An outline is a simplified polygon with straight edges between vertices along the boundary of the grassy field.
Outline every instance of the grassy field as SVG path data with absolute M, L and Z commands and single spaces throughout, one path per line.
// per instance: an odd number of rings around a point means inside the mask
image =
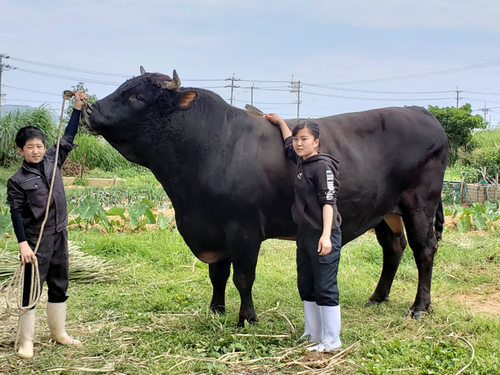
M 11 353 L 17 320 L 5 315 L 1 306 L 0 374 L 82 374 L 92 370 L 112 374 L 183 374 L 200 373 L 223 374 L 322 373 L 327 364 L 337 374 L 455 374 L 470 362 L 474 347 L 474 360 L 465 374 L 500 374 L 500 234 L 470 233 L 465 236 L 448 230 L 436 257 L 433 280 L 433 310 L 425 319 L 416 321 L 403 317 L 416 292 L 417 273 L 411 250 L 406 251 L 396 278 L 389 303 L 369 308 L 362 307 L 375 287 L 381 269 L 382 253 L 371 232 L 343 248 L 339 277 L 343 321 L 342 340 L 347 351 L 337 358 L 332 355 L 306 355 L 299 339 L 304 325 L 302 307 L 296 287 L 293 242 L 269 240 L 262 247 L 254 290 L 254 300 L 259 317 L 257 324 L 236 330 L 240 297 L 231 281 L 228 286 L 226 316 L 212 315 L 207 307 L 212 293 L 207 266 L 194 258 L 178 233 L 166 230 L 127 234 L 102 235 L 70 231 L 70 238 L 78 243 L 86 253 L 113 260 L 118 280 L 111 283 L 88 285 L 71 282 L 67 328 L 70 333 L 84 342 L 84 346 L 76 349 L 50 344 L 44 313 L 45 301 L 39 304 L 34 359 L 21 360 Z M 2 239 L 0 247 L 17 251 L 15 241 Z

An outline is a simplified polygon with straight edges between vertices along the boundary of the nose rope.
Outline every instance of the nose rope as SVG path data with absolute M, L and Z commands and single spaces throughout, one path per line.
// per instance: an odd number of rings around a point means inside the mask
M 28 306 L 23 306 L 23 298 L 26 264 L 20 264 L 8 284 L 6 300 L 7 313 L 14 316 L 20 316 L 34 307 L 39 301 L 41 293 L 40 287 L 39 268 L 36 256 L 33 262 L 32 260 L 30 289 Z M 63 99 L 59 125 L 54 164 L 45 212 L 45 216 L 41 226 L 37 242 L 34 251 L 35 256 L 40 245 L 45 225 L 47 222 L 57 167 L 61 137 L 64 112 L 65 102 L 75 95 L 74 91 L 65 90 L 62 95 Z M 18 341 L 20 335 L 18 322 L 18 327 L 15 341 L 14 350 L 17 351 Z M 15 306 L 11 305 L 14 300 Z

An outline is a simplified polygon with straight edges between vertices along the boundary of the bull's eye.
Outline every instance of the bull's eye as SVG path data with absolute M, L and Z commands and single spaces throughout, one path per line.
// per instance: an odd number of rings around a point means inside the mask
M 137 95 L 136 98 L 137 100 L 142 101 L 143 101 L 143 98 L 139 95 Z

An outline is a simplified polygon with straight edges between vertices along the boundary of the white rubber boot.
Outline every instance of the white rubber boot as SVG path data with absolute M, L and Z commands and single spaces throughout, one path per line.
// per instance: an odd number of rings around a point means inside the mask
M 71 337 L 67 334 L 65 329 L 66 315 L 66 302 L 58 303 L 53 303 L 47 302 L 47 318 L 52 340 L 61 344 L 64 345 L 80 346 L 81 342 Z
M 342 345 L 340 338 L 341 322 L 341 317 L 340 306 L 321 306 L 322 319 L 323 323 L 323 340 L 319 344 L 306 349 L 308 350 L 322 352 L 326 352 L 335 350 L 339 349 Z
M 19 336 L 20 334 L 19 343 L 19 348 L 17 354 L 20 358 L 31 359 L 33 356 L 33 346 L 35 319 L 35 309 L 31 309 L 22 314 L 19 318 Z
M 303 335 L 300 337 L 303 338 L 309 335 L 309 341 L 313 343 L 318 343 L 322 341 L 323 337 L 322 329 L 322 325 L 321 308 L 315 303 L 317 302 L 304 301 L 305 330 Z

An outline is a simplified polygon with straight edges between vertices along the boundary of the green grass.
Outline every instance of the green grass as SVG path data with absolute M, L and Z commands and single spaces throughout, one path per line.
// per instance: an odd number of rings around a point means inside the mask
M 84 252 L 113 260 L 119 269 L 119 279 L 112 283 L 89 285 L 71 283 L 67 326 L 69 332 L 84 341 L 84 346 L 77 349 L 48 345 L 48 335 L 45 324 L 37 329 L 36 355 L 32 361 L 21 361 L 9 353 L 13 350 L 4 338 L 0 343 L 0 372 L 25 374 L 44 373 L 55 368 L 81 367 L 94 368 L 113 367 L 113 373 L 141 374 L 242 373 L 245 368 L 231 369 L 222 364 L 214 365 L 201 361 L 184 361 L 188 358 L 219 358 L 227 353 L 244 351 L 240 358 L 252 359 L 278 356 L 286 349 L 297 347 L 303 328 L 303 311 L 296 287 L 294 242 L 268 240 L 262 246 L 253 293 L 255 306 L 260 319 L 257 324 L 237 330 L 239 294 L 230 280 L 226 294 L 226 316 L 212 315 L 208 308 L 211 292 L 207 265 L 196 260 L 178 233 L 166 230 L 125 235 L 117 234 L 103 236 L 92 233 L 70 232 L 70 238 L 80 244 Z M 358 343 L 344 358 L 362 367 L 371 374 L 455 374 L 469 362 L 471 354 L 468 345 L 456 337 L 463 337 L 475 347 L 476 357 L 467 374 L 500 374 L 500 316 L 480 312 L 476 306 L 466 302 L 484 299 L 484 306 L 488 305 L 488 295 L 499 292 L 500 266 L 499 234 L 493 233 L 483 236 L 472 233 L 463 235 L 448 231 L 436 256 L 433 280 L 433 310 L 425 319 L 416 321 L 403 317 L 416 294 L 417 272 L 410 248 L 406 250 L 394 283 L 389 303 L 369 308 L 362 307 L 375 287 L 381 268 L 382 254 L 373 234 L 369 233 L 343 248 L 339 276 L 343 322 L 342 339 L 345 347 Z M 247 374 L 282 373 L 274 361 L 254 364 L 267 367 Z M 346 362 L 335 367 L 338 374 L 364 373 L 358 367 Z M 239 334 L 289 335 L 285 338 L 244 336 Z M 15 243 L 2 240 L 0 245 L 16 251 Z M 285 370 L 295 374 L 304 368 L 292 367 Z M 298 349 L 288 360 L 297 359 L 302 355 Z M 13 338 L 13 331 L 8 331 L 3 337 Z M 51 373 L 80 373 L 60 370 Z

